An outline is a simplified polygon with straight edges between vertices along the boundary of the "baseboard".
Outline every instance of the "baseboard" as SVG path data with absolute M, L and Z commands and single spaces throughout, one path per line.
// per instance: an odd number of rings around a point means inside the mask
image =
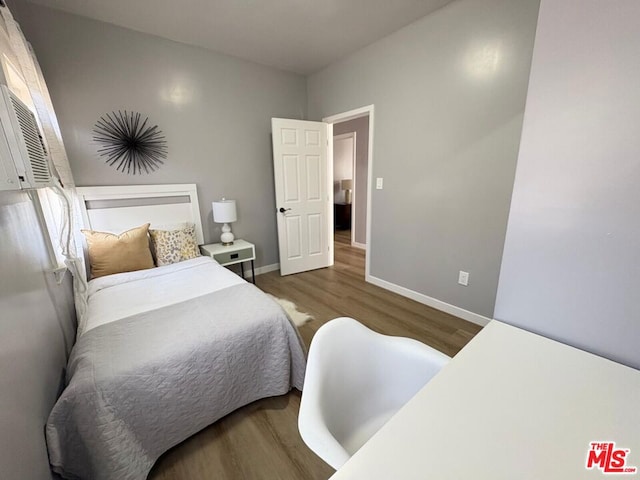
M 364 244 L 356 242 L 352 242 L 351 246 L 361 249 L 366 250 L 366 244 Z
M 261 274 L 267 273 L 272 271 L 279 270 L 280 266 L 279 263 L 272 264 L 263 266 L 255 268 L 255 275 L 257 276 Z M 244 273 L 245 279 L 252 279 L 252 274 L 251 269 L 245 267 Z
M 380 287 L 429 306 L 458 317 L 481 326 L 486 326 L 491 320 L 491 319 L 475 313 L 447 303 L 417 292 L 370 275 L 367 275 L 366 281 Z

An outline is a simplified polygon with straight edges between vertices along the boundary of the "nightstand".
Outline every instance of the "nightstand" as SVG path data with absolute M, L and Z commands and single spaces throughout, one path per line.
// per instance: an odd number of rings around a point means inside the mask
M 352 204 L 338 203 L 334 203 L 334 218 L 335 228 L 341 230 L 346 230 L 351 228 L 351 214 Z
M 202 254 L 213 258 L 221 265 L 226 266 L 240 263 L 241 275 L 244 279 L 244 269 L 243 262 L 251 261 L 252 275 L 253 282 L 255 285 L 255 271 L 254 267 L 255 253 L 255 245 L 242 239 L 235 239 L 233 245 L 225 246 L 220 243 L 208 244 L 200 247 Z

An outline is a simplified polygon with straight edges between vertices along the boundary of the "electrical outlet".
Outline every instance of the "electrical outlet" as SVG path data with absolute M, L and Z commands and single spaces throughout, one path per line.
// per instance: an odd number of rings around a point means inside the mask
M 382 177 L 378 177 L 377 179 L 376 177 L 376 189 L 383 189 L 383 179 Z
M 464 286 L 468 286 L 469 278 L 469 273 L 464 271 L 459 271 L 459 275 L 458 282 L 459 284 Z

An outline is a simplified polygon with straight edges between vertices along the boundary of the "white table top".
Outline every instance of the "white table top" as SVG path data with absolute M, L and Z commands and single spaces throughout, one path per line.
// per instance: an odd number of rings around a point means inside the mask
M 591 441 L 614 441 L 617 448 L 629 449 L 626 465 L 638 467 L 636 475 L 613 475 L 620 479 L 640 479 L 640 371 L 622 365 L 502 323 L 493 320 L 433 379 L 333 476 L 332 480 L 357 479 L 401 479 L 546 480 L 601 479 L 607 477 L 598 469 L 586 470 L 586 462 Z
M 239 250 L 247 248 L 254 248 L 254 244 L 251 243 L 242 239 L 234 239 L 233 245 L 223 245 L 222 243 L 218 243 L 203 245 L 199 248 L 203 249 L 211 255 Z

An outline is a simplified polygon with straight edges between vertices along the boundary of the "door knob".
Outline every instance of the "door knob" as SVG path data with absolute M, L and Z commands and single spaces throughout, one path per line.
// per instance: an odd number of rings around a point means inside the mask
M 286 209 L 282 207 L 279 210 L 280 213 L 285 213 L 287 211 L 291 210 L 291 208 L 286 208 Z

